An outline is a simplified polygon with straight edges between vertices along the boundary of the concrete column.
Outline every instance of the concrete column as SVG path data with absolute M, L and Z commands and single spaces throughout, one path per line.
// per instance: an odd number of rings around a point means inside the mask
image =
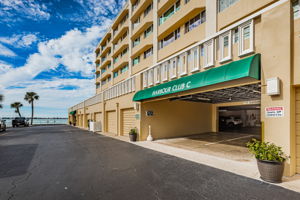
M 211 35 L 216 33 L 217 31 L 217 0 L 207 0 L 206 3 L 206 28 L 206 37 L 210 36 Z
M 158 39 L 157 41 L 158 34 L 157 36 L 158 32 L 158 17 L 157 13 L 158 9 L 158 2 L 159 1 L 155 0 L 153 2 L 153 11 L 152 9 L 153 15 L 153 31 L 152 35 L 153 39 L 153 64 L 157 63 L 158 55 Z
M 129 24 L 129 31 L 128 35 L 129 41 L 128 53 L 128 57 L 129 65 L 128 63 L 129 71 L 129 78 L 132 74 L 132 61 L 131 57 L 132 53 L 132 42 L 131 38 L 132 34 L 132 23 L 131 19 L 132 13 L 132 4 L 130 0 L 128 1 L 129 17 L 128 15 Z

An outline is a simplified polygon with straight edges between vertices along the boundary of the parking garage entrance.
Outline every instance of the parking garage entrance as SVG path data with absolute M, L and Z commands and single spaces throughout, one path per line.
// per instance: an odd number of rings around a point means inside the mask
M 218 130 L 224 132 L 232 132 L 243 133 L 247 134 L 260 135 L 261 133 L 261 125 L 260 108 L 260 104 L 253 104 L 255 105 L 250 105 L 230 106 L 218 107 Z

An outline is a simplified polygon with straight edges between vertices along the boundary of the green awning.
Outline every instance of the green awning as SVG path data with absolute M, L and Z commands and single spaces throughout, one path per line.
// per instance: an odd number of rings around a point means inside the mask
M 76 113 L 76 109 L 75 111 L 72 111 L 68 114 L 72 115 L 75 115 Z
M 147 99 L 161 96 L 180 92 L 194 89 L 215 84 L 247 77 L 250 77 L 255 79 L 260 80 L 260 53 L 237 61 L 234 61 L 228 64 L 218 67 L 212 68 L 203 72 L 201 72 L 162 84 L 143 90 L 137 92 L 133 97 L 133 101 L 139 101 Z

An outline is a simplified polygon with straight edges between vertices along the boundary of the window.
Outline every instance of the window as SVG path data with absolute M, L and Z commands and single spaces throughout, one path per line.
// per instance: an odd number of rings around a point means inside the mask
M 154 80 L 155 84 L 161 83 L 160 82 L 160 70 L 161 66 L 158 66 L 154 68 Z
M 218 12 L 221 12 L 232 5 L 238 1 L 240 0 L 218 0 Z
M 204 68 L 210 67 L 214 65 L 214 39 L 210 39 L 212 40 L 206 42 L 205 44 L 204 42 Z
M 232 44 L 231 39 L 232 39 L 231 35 L 231 31 L 229 31 L 223 34 L 224 35 L 219 36 L 220 48 L 220 62 L 224 62 L 232 59 Z
M 238 43 L 239 39 L 239 33 L 238 28 L 237 28 L 233 30 L 233 43 Z
M 132 27 L 132 29 L 135 29 L 140 23 L 140 17 L 139 17 L 133 22 Z
M 96 83 L 96 89 L 100 88 L 100 83 Z
M 191 0 L 185 0 L 185 4 L 186 4 Z
M 128 51 L 128 48 L 125 48 L 121 53 L 121 57 L 125 55 Z
M 148 86 L 153 86 L 154 82 L 153 80 L 154 78 L 154 73 L 153 69 L 148 70 L 148 74 L 147 72 L 148 76 Z
M 106 72 L 106 68 L 102 68 L 101 70 L 101 74 L 105 73 Z
M 153 6 L 152 2 L 145 10 L 144 13 L 144 17 L 146 17 L 151 10 L 152 10 Z
M 161 49 L 171 43 L 176 40 L 180 37 L 180 28 L 177 29 L 173 32 L 167 36 L 163 39 L 159 41 L 159 49 Z
M 127 71 L 129 69 L 128 64 L 126 65 L 123 67 L 122 67 L 120 71 L 122 72 L 120 73 L 123 73 Z
M 148 80 L 147 71 L 143 73 L 143 87 L 146 88 L 148 83 Z
M 132 8 L 132 12 L 136 9 L 139 4 L 140 0 L 137 0 L 134 4 L 133 2 Z
M 140 42 L 140 37 L 136 38 L 133 42 L 133 47 L 137 46 Z
M 107 79 L 108 83 L 109 82 L 111 81 L 111 77 L 110 75 Z
M 240 37 L 239 46 L 239 56 L 242 56 L 253 52 L 254 51 L 253 36 L 254 38 L 253 29 L 253 20 L 250 21 L 245 23 L 240 26 L 239 27 L 239 39 Z
M 100 73 L 97 73 L 96 76 L 96 78 L 99 78 L 100 77 Z
M 144 59 L 145 59 L 152 55 L 153 53 L 153 47 L 151 47 L 151 48 L 145 51 L 144 54 Z
M 298 0 L 293 0 L 293 4 L 292 2 L 293 7 L 294 19 L 300 18 L 300 1 Z
M 187 73 L 186 57 L 186 53 L 185 53 L 181 54 L 181 55 L 177 57 L 177 66 L 179 67 L 177 67 L 179 71 L 179 75 L 182 76 L 186 75 Z
M 147 28 L 144 32 L 144 38 L 147 38 L 153 31 L 153 25 L 151 25 L 151 26 Z
M 140 61 L 140 56 L 137 56 L 137 57 L 133 59 L 133 66 L 139 63 Z
M 111 64 L 110 62 L 107 66 L 108 69 L 111 68 Z
M 113 60 L 114 63 L 118 62 L 119 56 L 117 58 L 116 56 Z
M 176 58 L 173 58 L 170 62 L 171 66 L 170 64 L 170 78 L 172 79 L 177 78 L 177 67 Z
M 159 25 L 161 25 L 162 24 L 176 12 L 180 9 L 180 0 L 178 1 L 173 5 L 164 13 L 160 16 L 159 21 Z
M 191 69 L 192 72 L 198 71 L 200 68 L 200 58 L 199 54 L 200 56 L 199 50 L 200 52 L 199 48 L 201 47 L 198 46 L 191 50 L 192 52 L 192 58 L 193 60 L 191 64 L 192 64 Z
M 163 81 L 167 81 L 168 79 L 168 73 L 169 63 L 168 62 L 164 62 L 166 63 L 162 64 L 161 73 L 161 80 Z
M 113 77 L 115 78 L 119 75 L 118 71 L 117 71 L 113 73 Z
M 186 33 L 192 30 L 198 26 L 206 21 L 206 11 L 202 11 L 201 13 L 197 15 L 192 19 L 185 23 L 185 33 Z

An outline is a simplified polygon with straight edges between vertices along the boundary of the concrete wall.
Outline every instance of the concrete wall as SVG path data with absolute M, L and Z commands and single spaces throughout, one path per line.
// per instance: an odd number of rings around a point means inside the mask
M 148 135 L 148 126 L 151 125 L 153 139 L 176 137 L 202 133 L 212 131 L 212 125 L 211 121 L 212 117 L 212 105 L 208 104 L 182 101 L 177 101 L 161 100 L 163 101 L 158 101 L 146 103 L 142 103 L 141 116 L 142 121 L 141 124 L 141 140 L 145 140 Z M 146 111 L 148 110 L 153 111 L 154 115 L 152 116 L 146 116 Z
M 262 53 L 262 58 L 261 62 L 262 66 L 262 84 L 261 107 L 262 108 L 261 115 L 265 127 L 264 131 L 265 141 L 273 142 L 278 145 L 283 147 L 283 149 L 287 154 L 291 156 L 291 159 L 286 162 L 285 174 L 290 175 L 295 172 L 295 155 L 293 139 L 294 137 L 294 127 L 295 123 L 294 118 L 294 100 L 291 82 L 292 73 L 291 60 L 291 40 L 292 42 L 291 33 L 291 8 L 290 1 L 282 5 L 275 8 L 261 16 L 261 26 L 262 28 L 259 33 L 261 36 L 260 49 Z M 266 79 L 271 78 L 272 77 L 278 77 L 281 81 L 281 95 L 275 96 L 270 96 L 266 94 Z M 284 117 L 272 118 L 265 118 L 265 108 L 271 106 L 284 106 Z

